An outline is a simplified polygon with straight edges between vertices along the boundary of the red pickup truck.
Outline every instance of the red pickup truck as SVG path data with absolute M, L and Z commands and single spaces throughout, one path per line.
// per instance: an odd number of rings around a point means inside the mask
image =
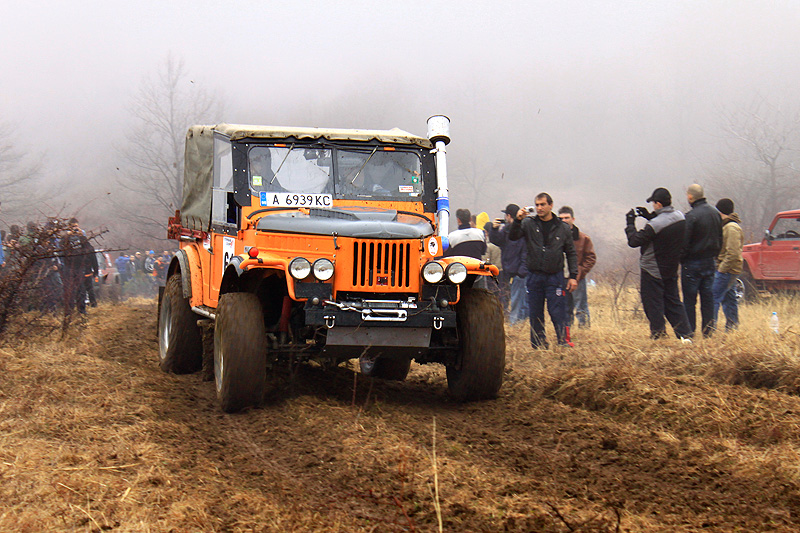
M 744 286 L 745 296 L 755 296 L 765 291 L 788 290 L 800 290 L 800 209 L 777 213 L 760 243 L 746 244 L 743 249 L 744 266 L 741 277 Z

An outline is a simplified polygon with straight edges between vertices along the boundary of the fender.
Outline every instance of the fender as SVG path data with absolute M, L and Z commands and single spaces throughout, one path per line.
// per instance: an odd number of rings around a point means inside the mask
M 176 270 L 179 269 L 182 275 L 182 282 L 183 296 L 190 299 L 192 305 L 202 305 L 202 269 L 200 263 L 200 258 L 195 247 L 189 246 L 180 250 L 176 253 L 172 263 L 169 268 L 169 276 Z
M 287 268 L 285 259 L 268 258 L 265 262 L 264 258 L 258 259 L 252 258 L 242 255 L 232 257 L 226 268 L 220 286 L 220 295 L 236 290 L 241 290 L 250 291 L 256 288 L 252 286 L 248 286 L 248 283 L 259 279 L 259 274 L 255 277 L 245 275 L 249 272 L 253 273 L 260 272 L 260 276 L 265 276 L 278 271 L 285 274 L 287 282 L 287 290 L 291 298 L 295 300 L 294 287 L 294 279 L 289 276 L 286 270 Z
M 743 272 L 749 272 L 750 276 L 755 280 L 762 280 L 765 278 L 762 274 L 759 266 L 756 262 L 756 258 L 751 255 L 743 254 Z

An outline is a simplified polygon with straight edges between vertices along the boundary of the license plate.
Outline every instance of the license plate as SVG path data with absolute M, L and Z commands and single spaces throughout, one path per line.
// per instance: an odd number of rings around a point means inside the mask
M 261 191 L 260 194 L 260 205 L 263 207 L 312 207 L 327 208 L 332 207 L 332 195 L 328 194 L 309 194 L 287 193 L 274 193 Z

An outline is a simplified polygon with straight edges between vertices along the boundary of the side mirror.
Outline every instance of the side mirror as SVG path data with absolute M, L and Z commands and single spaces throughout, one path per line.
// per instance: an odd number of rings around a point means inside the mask
M 765 231 L 765 239 L 767 242 L 767 244 L 771 246 L 772 242 L 772 241 L 774 238 L 771 233 L 769 229 L 768 229 L 766 230 Z

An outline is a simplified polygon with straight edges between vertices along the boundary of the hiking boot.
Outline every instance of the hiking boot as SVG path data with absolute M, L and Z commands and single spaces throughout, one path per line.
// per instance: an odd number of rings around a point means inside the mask
M 557 338 L 557 345 L 562 346 L 574 347 L 574 345 L 571 341 L 570 330 L 569 326 L 562 327 L 556 328 Z

